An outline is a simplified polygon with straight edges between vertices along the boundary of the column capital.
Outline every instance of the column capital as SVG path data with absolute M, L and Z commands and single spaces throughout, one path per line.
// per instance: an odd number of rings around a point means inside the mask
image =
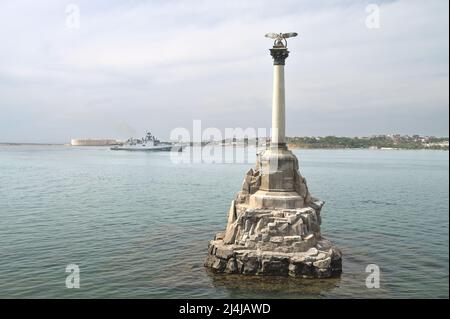
M 282 46 L 283 47 L 278 47 L 274 46 L 271 50 L 270 48 L 271 57 L 272 56 L 274 61 L 274 65 L 285 65 L 285 59 L 288 57 L 289 53 L 289 52 L 286 47 Z

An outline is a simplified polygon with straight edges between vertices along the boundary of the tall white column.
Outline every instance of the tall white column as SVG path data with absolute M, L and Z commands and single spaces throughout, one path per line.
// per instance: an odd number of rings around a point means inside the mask
M 284 70 L 285 60 L 290 53 L 284 45 L 275 46 L 270 50 L 274 63 L 273 93 L 272 114 L 272 133 L 271 148 L 285 148 L 285 89 Z
M 272 114 L 272 143 L 276 145 L 285 144 L 285 93 L 284 70 L 284 65 L 274 65 L 273 91 Z

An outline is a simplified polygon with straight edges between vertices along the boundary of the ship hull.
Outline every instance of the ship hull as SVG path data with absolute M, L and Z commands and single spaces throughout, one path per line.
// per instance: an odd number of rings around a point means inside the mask
M 125 151 L 136 151 L 151 152 L 166 151 L 164 152 L 171 151 L 182 151 L 182 147 L 180 146 L 158 146 L 149 148 L 143 147 L 124 147 L 118 146 L 116 147 L 112 147 L 111 150 L 116 150 L 116 151 L 120 150 Z

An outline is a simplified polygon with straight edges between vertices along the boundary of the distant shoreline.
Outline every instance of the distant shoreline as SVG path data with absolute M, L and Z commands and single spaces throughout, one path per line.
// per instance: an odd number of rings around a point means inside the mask
M 416 134 L 412 135 L 390 134 L 382 134 L 363 137 L 327 136 L 287 136 L 285 139 L 287 146 L 292 149 L 358 149 L 381 150 L 449 150 L 449 137 L 423 136 Z M 23 145 L 28 146 L 66 146 L 85 147 L 92 146 L 97 147 L 117 145 L 121 140 L 114 138 L 103 138 L 101 139 L 73 139 L 68 143 L 56 143 L 28 142 L 24 143 L 16 142 L 0 142 L 0 146 L 19 146 Z M 209 146 L 237 146 L 242 147 L 259 145 L 261 147 L 270 142 L 270 138 L 264 137 L 249 138 L 244 136 L 243 138 L 239 138 L 235 137 L 212 141 L 192 142 L 185 142 L 184 144 Z
M 366 147 L 368 148 L 348 147 L 311 147 L 293 146 L 289 146 L 289 149 L 294 150 L 299 149 L 306 150 L 310 149 L 311 150 L 362 150 L 383 151 L 387 151 L 391 150 L 396 151 L 450 151 L 449 150 L 448 148 L 374 148 Z
M 64 146 L 66 145 L 70 146 L 69 144 L 59 143 L 24 143 L 6 142 L 0 142 L 0 146 Z

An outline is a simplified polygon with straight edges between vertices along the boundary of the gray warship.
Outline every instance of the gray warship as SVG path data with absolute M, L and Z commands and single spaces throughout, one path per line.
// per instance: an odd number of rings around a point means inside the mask
M 111 147 L 111 150 L 134 151 L 182 151 L 183 147 L 182 145 L 176 145 L 166 142 L 162 142 L 149 132 L 147 132 L 145 137 L 139 139 L 131 138 L 127 140 L 123 145 Z

